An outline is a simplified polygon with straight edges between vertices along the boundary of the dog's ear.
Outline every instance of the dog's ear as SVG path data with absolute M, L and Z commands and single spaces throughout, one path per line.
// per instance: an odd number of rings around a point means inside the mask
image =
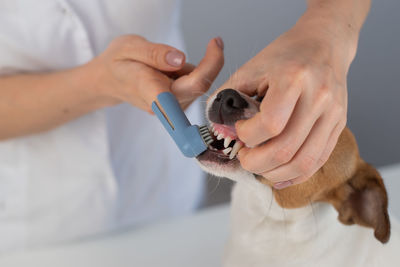
M 327 194 L 327 201 L 333 204 L 339 214 L 338 218 L 342 223 L 347 225 L 356 224 L 373 228 L 375 237 L 381 242 L 385 243 L 389 240 L 390 234 L 390 222 L 388 214 L 388 202 L 387 193 L 382 179 L 379 173 L 370 165 L 364 162 L 361 162 L 352 178 Z

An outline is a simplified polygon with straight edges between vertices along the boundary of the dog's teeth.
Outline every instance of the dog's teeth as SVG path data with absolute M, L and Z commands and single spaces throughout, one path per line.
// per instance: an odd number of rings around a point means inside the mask
M 229 155 L 227 154 L 233 149 L 230 147 L 227 148 L 222 151 L 225 155 Z
M 216 136 L 219 134 L 218 131 L 215 130 L 214 133 L 215 137 Z
M 224 147 L 227 148 L 232 140 L 232 138 L 228 136 L 228 138 L 227 136 L 224 140 Z
M 217 139 L 217 140 L 221 140 L 223 137 L 223 135 L 222 134 L 218 134 Z
M 208 147 L 209 149 L 214 151 L 218 151 L 218 150 L 210 145 Z
M 239 150 L 243 147 L 243 143 L 239 141 L 237 141 L 236 143 L 235 141 L 234 147 L 233 145 L 232 152 L 230 154 L 229 158 L 232 159 L 235 157 Z

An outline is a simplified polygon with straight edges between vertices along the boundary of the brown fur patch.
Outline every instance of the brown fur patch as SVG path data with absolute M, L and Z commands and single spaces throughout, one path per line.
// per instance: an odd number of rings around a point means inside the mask
M 341 135 L 335 148 L 330 157 L 323 167 L 319 170 L 309 179 L 306 182 L 280 190 L 276 190 L 274 194 L 280 196 L 275 198 L 279 205 L 285 208 L 295 208 L 302 207 L 309 204 L 309 201 L 317 201 L 323 197 L 327 192 L 345 182 L 355 173 L 359 155 L 355 139 L 349 129 L 345 128 Z M 270 186 L 273 186 L 268 180 L 261 176 L 257 176 L 257 179 L 261 182 Z
M 387 193 L 382 179 L 378 172 L 370 165 L 362 161 L 360 161 L 357 171 L 352 178 L 345 183 L 327 193 L 321 201 L 325 201 L 331 203 L 339 213 L 338 220 L 345 224 L 357 224 L 375 229 L 374 233 L 376 238 L 383 243 L 388 242 L 390 235 L 390 222 L 388 212 L 388 202 Z
M 278 204 L 284 208 L 297 208 L 305 206 L 312 202 L 317 202 L 319 201 L 331 203 L 339 213 L 338 220 L 345 224 L 358 224 L 364 226 L 373 228 L 375 231 L 375 237 L 383 243 L 388 242 L 390 235 L 390 223 L 387 210 L 388 206 L 388 202 L 386 190 L 382 179 L 377 171 L 370 165 L 366 163 L 360 158 L 357 145 L 354 137 L 349 129 L 345 128 L 342 133 L 335 148 L 330 157 L 323 167 L 319 170 L 306 182 L 280 190 L 274 190 L 275 198 Z M 270 182 L 263 177 L 257 176 L 258 180 L 263 183 L 272 186 Z

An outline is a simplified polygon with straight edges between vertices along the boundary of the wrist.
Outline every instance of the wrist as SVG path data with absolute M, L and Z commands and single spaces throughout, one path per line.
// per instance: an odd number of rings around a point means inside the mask
M 76 79 L 81 87 L 87 92 L 89 101 L 98 108 L 112 106 L 121 102 L 117 99 L 113 97 L 109 94 L 110 86 L 105 80 L 106 73 L 101 66 L 98 58 L 94 58 L 94 59 L 87 63 L 81 66 L 76 69 Z
M 334 6 L 310 5 L 304 14 L 297 22 L 294 28 L 302 32 L 303 35 L 319 44 L 332 50 L 332 55 L 338 56 L 344 60 L 345 64 L 349 66 L 354 58 L 357 50 L 358 41 L 361 24 L 355 22 L 348 16 L 339 9 Z

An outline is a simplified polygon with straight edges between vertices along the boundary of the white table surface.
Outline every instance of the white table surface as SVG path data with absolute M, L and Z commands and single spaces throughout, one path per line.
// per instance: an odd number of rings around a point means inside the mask
M 190 216 L 184 217 L 120 232 L 94 239 L 63 245 L 4 255 L 0 256 L 0 267 L 91 267 L 126 267 L 148 267 L 163 266 L 207 267 L 220 266 L 223 249 L 228 233 L 229 221 L 229 205 L 222 205 L 204 210 Z M 400 219 L 400 197 L 398 193 L 400 189 L 400 164 L 382 168 L 380 170 L 384 178 L 389 194 L 391 211 Z

